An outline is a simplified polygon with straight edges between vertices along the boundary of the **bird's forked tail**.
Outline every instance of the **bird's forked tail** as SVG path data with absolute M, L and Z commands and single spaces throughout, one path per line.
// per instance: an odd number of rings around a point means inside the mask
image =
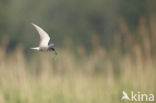
M 35 50 L 39 50 L 39 47 L 35 47 L 33 48 L 29 48 Z

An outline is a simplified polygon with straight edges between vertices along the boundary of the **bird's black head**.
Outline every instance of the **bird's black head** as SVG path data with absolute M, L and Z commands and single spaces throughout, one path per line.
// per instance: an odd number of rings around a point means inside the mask
M 55 53 L 56 56 L 58 54 L 55 49 L 56 48 L 51 48 L 53 47 L 49 48 L 49 51 L 54 51 Z
M 49 47 L 49 51 L 55 51 L 55 49 L 51 47 L 50 49 Z

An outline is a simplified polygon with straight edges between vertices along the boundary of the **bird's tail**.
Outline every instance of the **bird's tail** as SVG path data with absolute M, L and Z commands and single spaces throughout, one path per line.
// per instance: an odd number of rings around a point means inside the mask
M 34 48 L 29 48 L 35 50 L 39 50 L 39 47 L 32 47 Z

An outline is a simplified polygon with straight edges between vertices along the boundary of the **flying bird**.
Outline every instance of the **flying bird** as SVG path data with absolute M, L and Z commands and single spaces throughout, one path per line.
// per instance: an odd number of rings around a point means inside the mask
M 39 51 L 54 51 L 57 56 L 57 53 L 54 47 L 54 43 L 50 42 L 50 38 L 47 32 L 46 32 L 40 27 L 33 23 L 32 24 L 38 32 L 40 37 L 40 42 L 39 47 L 34 47 L 29 49 L 31 49 Z

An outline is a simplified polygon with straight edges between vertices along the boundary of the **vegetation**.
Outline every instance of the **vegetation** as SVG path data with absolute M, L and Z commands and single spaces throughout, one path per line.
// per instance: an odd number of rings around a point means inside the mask
M 1 35 L 0 41 L 4 36 L 8 36 L 10 38 L 9 49 L 13 49 L 20 43 L 24 44 L 24 47 L 28 48 L 34 43 L 35 43 L 40 39 L 34 39 L 38 37 L 35 33 L 38 33 L 31 27 L 30 23 L 34 23 L 37 24 L 47 31 L 52 37 L 56 45 L 60 47 L 63 45 L 64 41 L 70 37 L 75 41 L 71 44 L 78 44 L 82 43 L 84 45 L 89 49 L 91 48 L 91 35 L 97 35 L 102 38 L 101 43 L 106 49 L 110 49 L 113 45 L 114 37 L 116 32 L 122 33 L 120 26 L 120 19 L 124 18 L 126 20 L 129 30 L 135 32 L 139 24 L 139 19 L 143 16 L 149 24 L 150 19 L 155 17 L 155 1 L 149 0 L 77 0 L 79 1 L 73 0 L 42 0 L 35 1 L 33 0 L 16 0 L 12 1 L 8 0 L 0 0 L 0 37 Z M 133 33 L 136 39 L 138 34 Z M 150 26 L 148 25 L 147 29 Z
M 71 0 L 38 0 L 38 2 L 31 0 L 16 0 L 12 1 L 6 0 L 0 0 L 0 70 L 0 103 L 122 103 L 129 103 L 129 101 L 121 101 L 122 93 L 124 89 L 129 95 L 130 91 L 145 93 L 149 94 L 150 93 L 156 94 L 156 74 L 156 56 L 155 54 L 156 50 L 155 45 L 156 33 L 155 26 L 156 28 L 155 9 L 155 1 L 147 0 L 79 0 L 75 1 Z M 28 49 L 31 47 L 38 44 L 39 38 L 37 32 L 29 25 L 32 21 L 46 30 L 51 36 L 58 54 L 56 57 L 53 52 L 37 52 Z
M 98 36 L 94 34 L 92 41 L 92 51 L 88 54 L 83 45 L 79 45 L 74 48 L 77 51 L 74 53 L 68 42 L 62 49 L 58 49 L 59 55 L 55 56 L 52 52 L 46 52 L 46 53 L 31 51 L 34 55 L 29 58 L 26 58 L 23 51 L 23 46 L 19 45 L 16 50 L 8 54 L 6 52 L 7 38 L 3 42 L 3 46 L 0 50 L 0 86 L 0 103 L 51 103 L 53 102 L 58 103 L 89 103 L 93 102 L 98 103 L 121 103 L 122 91 L 124 90 L 128 92 L 132 91 L 136 91 L 147 93 L 155 93 L 156 89 L 156 84 L 155 80 L 156 78 L 155 71 L 156 73 L 155 64 L 155 57 L 152 56 L 151 53 L 152 48 L 150 48 L 151 44 L 148 37 L 142 31 L 146 31 L 141 25 L 139 30 L 143 44 L 133 45 L 133 40 L 132 37 L 129 37 L 125 45 L 129 45 L 132 49 L 124 52 L 119 49 L 120 47 L 119 42 L 121 38 L 117 36 L 115 45 L 109 53 L 99 44 L 100 40 Z M 129 39 L 132 40 L 131 42 L 128 41 Z

